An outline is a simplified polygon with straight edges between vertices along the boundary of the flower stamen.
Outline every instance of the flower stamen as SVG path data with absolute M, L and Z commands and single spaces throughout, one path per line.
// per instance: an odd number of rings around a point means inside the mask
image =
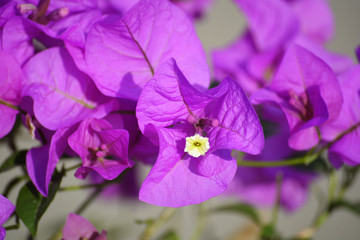
M 190 153 L 188 154 L 194 157 L 198 157 L 201 155 L 205 155 L 205 153 L 209 150 L 210 146 L 209 144 L 209 140 L 207 137 L 203 137 L 198 134 L 194 134 L 196 135 L 190 137 L 186 137 L 186 145 L 184 151 Z

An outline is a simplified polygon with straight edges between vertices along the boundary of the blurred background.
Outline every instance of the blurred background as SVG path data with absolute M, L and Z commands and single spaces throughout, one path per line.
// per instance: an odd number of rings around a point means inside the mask
M 83 216 L 92 222 L 100 232 L 104 228 L 108 233 L 108 239 L 117 239 L 130 240 L 137 239 L 146 226 L 135 221 L 158 217 L 163 208 L 142 203 L 137 199 L 122 199 L 118 198 L 104 199 L 100 197 L 95 201 L 84 211 Z M 215 0 L 204 20 L 196 23 L 196 29 L 208 55 L 212 49 L 224 46 L 232 42 L 243 30 L 246 24 L 244 18 L 240 12 L 230 0 Z M 334 13 L 336 26 L 335 36 L 328 46 L 330 50 L 349 55 L 355 60 L 354 50 L 360 43 L 360 33 L 359 29 L 360 19 L 360 0 L 328 0 Z M 75 191 L 59 192 L 40 222 L 37 239 L 51 239 L 52 235 L 63 225 L 69 212 L 73 212 L 88 196 L 91 190 L 79 190 Z M 244 234 L 250 236 L 257 231 L 246 218 L 233 214 L 220 213 L 208 217 L 203 237 L 203 240 L 246 239 Z M 319 240 L 338 239 L 355 240 L 360 239 L 360 218 L 345 210 L 337 210 L 316 234 L 314 239 Z M 319 207 L 316 194 L 311 193 L 306 205 L 292 214 L 280 212 L 278 227 L 285 236 L 291 236 L 310 225 Z M 198 206 L 189 206 L 178 209 L 173 218 L 165 225 L 164 229 L 175 229 L 183 240 L 190 239 L 197 221 L 198 211 Z M 211 208 L 222 204 L 235 202 L 235 199 L 219 196 L 204 203 L 204 208 Z M 27 132 L 23 131 L 18 137 L 19 146 L 26 148 L 37 145 L 37 142 L 31 139 Z M 22 225 L 19 230 L 7 231 L 7 239 L 27 239 L 27 228 Z M 0 175 L 0 191 L 4 190 L 5 184 L 18 173 L 16 169 Z M 348 196 L 350 200 L 360 200 L 360 178 L 350 190 Z M 63 180 L 62 186 L 79 185 L 84 183 L 74 177 L 71 171 Z M 314 187 L 318 193 L 322 191 L 327 192 L 328 184 L 326 179 L 320 179 Z M 1 163 L 10 153 L 5 144 L 0 144 Z M 270 209 L 262 209 L 261 213 L 265 220 L 270 218 Z M 16 203 L 16 194 L 21 185 L 8 197 L 12 202 Z M 144 179 L 149 168 L 141 165 L 142 178 L 139 183 Z M 74 161 L 67 166 L 75 165 L 79 161 Z M 6 225 L 12 224 L 12 220 Z

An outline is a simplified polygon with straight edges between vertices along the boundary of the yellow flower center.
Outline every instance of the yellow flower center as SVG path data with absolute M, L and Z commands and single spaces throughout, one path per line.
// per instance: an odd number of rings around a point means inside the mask
M 186 137 L 186 144 L 185 149 L 184 151 L 188 153 L 192 156 L 194 157 L 198 157 L 201 155 L 205 155 L 205 153 L 209 150 L 210 146 L 209 144 L 209 140 L 207 137 L 203 137 L 198 134 L 194 134 L 196 135 L 190 137 Z

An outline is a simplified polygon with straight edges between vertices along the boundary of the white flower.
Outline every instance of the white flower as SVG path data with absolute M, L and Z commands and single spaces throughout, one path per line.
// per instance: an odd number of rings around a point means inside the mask
M 190 137 L 186 137 L 186 144 L 185 149 L 184 151 L 190 153 L 188 154 L 194 157 L 198 157 L 201 155 L 205 155 L 205 153 L 209 150 L 210 146 L 209 144 L 209 140 L 207 137 L 203 137 L 198 134 L 194 134 L 196 135 Z

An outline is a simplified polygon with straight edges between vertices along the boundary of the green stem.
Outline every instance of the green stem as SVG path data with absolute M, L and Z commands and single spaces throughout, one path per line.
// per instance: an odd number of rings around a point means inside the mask
M 78 168 L 82 166 L 82 163 L 78 163 L 80 164 L 77 164 L 74 166 L 67 168 L 64 169 L 65 172 L 71 171 Z
M 16 224 L 12 225 L 5 227 L 4 228 L 6 231 L 19 229 L 20 225 L 21 224 Z
M 81 185 L 70 186 L 59 188 L 59 191 L 71 191 L 84 189 L 95 188 L 102 188 L 108 185 L 116 183 L 117 182 L 108 181 L 107 182 L 91 184 Z
M 2 100 L 0 100 L 0 104 L 2 104 L 6 106 L 15 110 L 19 111 L 19 108 L 18 107 L 11 104 Z
M 17 184 L 18 184 L 24 180 L 26 180 L 29 178 L 26 176 L 18 176 L 14 178 L 6 185 L 6 186 L 4 191 L 2 195 L 5 197 L 7 197 Z
M 208 215 L 207 211 L 205 207 L 205 203 L 201 203 L 198 207 L 199 207 L 198 212 L 198 217 L 195 229 L 191 237 L 191 240 L 197 240 L 201 238 L 202 234 L 204 231 L 207 221 L 207 217 Z
M 77 214 L 81 215 L 81 214 L 95 199 L 99 196 L 103 189 L 104 188 L 99 188 L 97 189 L 85 200 L 75 212 Z
M 276 178 L 276 200 L 273 210 L 272 208 L 271 224 L 275 230 L 277 224 L 280 207 L 281 201 L 281 195 L 282 189 L 283 174 L 281 171 L 277 173 Z
M 168 222 L 169 219 L 173 216 L 177 209 L 178 208 L 165 208 L 156 220 L 150 224 L 149 224 L 140 237 L 140 240 L 150 240 L 158 231 L 164 224 Z
M 136 112 L 135 111 L 125 110 L 121 110 L 117 111 L 117 113 L 122 114 L 136 115 Z
M 318 159 L 321 154 L 339 140 L 347 134 L 351 132 L 360 126 L 360 122 L 359 122 L 340 134 L 332 141 L 328 143 L 317 151 L 318 152 L 313 153 L 314 149 L 312 149 L 306 154 L 302 157 L 292 158 L 287 160 L 275 161 L 250 161 L 238 160 L 238 166 L 257 167 L 272 167 L 287 166 L 303 164 L 307 165 Z

